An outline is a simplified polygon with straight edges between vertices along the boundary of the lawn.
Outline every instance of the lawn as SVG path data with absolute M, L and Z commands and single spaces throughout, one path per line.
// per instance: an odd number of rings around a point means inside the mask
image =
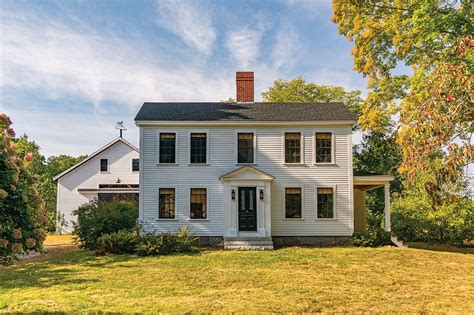
M 375 249 L 357 248 L 286 248 L 273 251 L 257 252 L 241 252 L 217 250 L 200 250 L 193 254 L 187 254 L 158 257 L 118 256 L 96 257 L 94 253 L 67 246 L 57 239 L 49 242 L 61 248 L 45 256 L 7 267 L 0 267 L 0 312 L 160 312 L 206 312 L 215 311 L 255 313 L 265 311 L 269 312 L 378 311 L 407 312 L 434 311 L 438 312 L 455 311 L 474 311 L 473 295 L 474 287 L 474 257 L 472 253 L 446 252 L 423 249 L 400 249 L 393 246 Z

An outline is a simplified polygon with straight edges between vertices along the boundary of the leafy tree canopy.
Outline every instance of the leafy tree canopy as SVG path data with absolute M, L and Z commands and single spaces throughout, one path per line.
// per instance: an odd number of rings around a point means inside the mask
M 339 32 L 353 42 L 354 68 L 369 78 L 368 85 L 369 93 L 361 108 L 359 122 L 364 130 L 379 131 L 395 130 L 398 144 L 403 148 L 403 157 L 399 171 L 407 175 L 407 183 L 421 180 L 433 204 L 442 195 L 449 195 L 451 187 L 463 179 L 463 172 L 468 164 L 472 162 L 473 148 L 470 139 L 473 128 L 474 111 L 471 102 L 472 98 L 474 65 L 472 9 L 470 1 L 400 0 L 369 0 L 333 0 L 333 21 L 338 24 Z M 397 75 L 397 67 L 402 64 L 411 67 L 412 74 Z
M 354 113 L 355 117 L 359 117 L 362 100 L 360 90 L 346 91 L 343 87 L 337 86 L 332 86 L 318 85 L 314 83 L 308 83 L 301 77 L 288 81 L 280 79 L 275 81 L 268 91 L 262 93 L 263 102 L 341 102 L 347 105 L 352 112 Z

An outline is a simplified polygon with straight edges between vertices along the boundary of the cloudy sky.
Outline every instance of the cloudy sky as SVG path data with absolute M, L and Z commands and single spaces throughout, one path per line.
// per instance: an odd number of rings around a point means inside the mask
M 347 89 L 364 89 L 366 80 L 352 70 L 351 43 L 337 33 L 337 26 L 331 22 L 331 0 L 215 1 L 144 1 L 140 0 L 80 1 L 17 1 L 2 0 L 0 5 L 0 111 L 10 115 L 17 134 L 25 133 L 39 144 L 44 155 L 70 154 L 75 155 L 91 153 L 118 135 L 114 127 L 116 121 L 123 120 L 128 128 L 124 136 L 133 143 L 138 144 L 138 132 L 133 119 L 143 101 L 219 101 L 235 96 L 235 70 L 253 70 L 256 77 L 256 100 L 278 78 L 291 79 L 300 75 L 309 81 L 321 84 L 343 86 Z

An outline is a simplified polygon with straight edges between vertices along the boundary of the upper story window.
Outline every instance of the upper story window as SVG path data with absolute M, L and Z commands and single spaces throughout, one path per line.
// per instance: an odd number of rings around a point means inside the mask
M 100 159 L 100 171 L 103 172 L 108 172 L 108 159 Z
M 159 163 L 176 163 L 176 133 L 160 133 L 159 136 Z
M 159 219 L 175 219 L 175 189 L 173 188 L 160 188 L 159 191 Z
M 190 143 L 190 163 L 203 164 L 207 163 L 207 134 L 205 133 L 191 133 L 190 138 L 191 136 Z
M 132 171 L 134 172 L 138 172 L 139 170 L 139 159 L 132 159 Z
M 285 188 L 285 218 L 302 218 L 302 194 L 300 186 L 295 188 Z
M 205 188 L 191 188 L 190 205 L 190 218 L 193 219 L 206 219 L 207 217 L 207 189 Z
M 335 214 L 334 207 L 334 189 L 330 187 L 331 188 L 317 188 L 317 218 L 320 219 L 331 219 L 335 217 L 334 214 Z
M 284 139 L 285 147 L 285 163 L 301 163 L 302 161 L 302 154 L 301 133 L 285 133 L 285 141 Z
M 316 133 L 316 150 L 315 155 L 316 153 L 315 162 L 318 163 L 332 163 L 332 149 L 333 151 L 332 144 L 332 133 L 326 132 L 322 132 L 320 133 Z
M 238 150 L 237 148 L 238 154 L 238 163 L 254 163 L 254 134 L 252 133 L 238 133 Z

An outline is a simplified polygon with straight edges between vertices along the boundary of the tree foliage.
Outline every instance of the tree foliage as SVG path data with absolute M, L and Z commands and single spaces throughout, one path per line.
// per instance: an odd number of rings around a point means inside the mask
M 472 6 L 470 1 L 400 0 L 358 1 L 333 0 L 333 21 L 338 24 L 339 32 L 353 42 L 354 68 L 369 78 L 368 85 L 369 93 L 362 105 L 359 121 L 362 129 L 381 132 L 394 130 L 399 144 L 402 149 L 402 160 L 398 171 L 406 176 L 405 186 L 415 190 L 422 186 L 433 210 L 446 208 L 446 202 L 460 200 L 457 196 L 462 195 L 459 183 L 464 180 L 464 171 L 473 158 L 473 146 L 471 141 L 474 113 L 472 102 L 474 64 Z M 397 74 L 402 64 L 410 67 L 410 74 Z
M 41 249 L 45 234 L 45 226 L 47 218 L 43 211 L 42 202 L 37 190 L 37 179 L 29 172 L 29 167 L 34 164 L 34 156 L 31 152 L 24 155 L 18 154 L 16 147 L 12 140 L 15 135 L 11 125 L 11 120 L 4 114 L 0 114 L 0 262 L 7 262 L 17 254 L 22 253 L 27 250 L 32 250 L 37 251 Z
M 30 140 L 26 134 L 23 134 L 22 136 L 12 139 L 18 152 L 18 157 L 23 157 L 30 153 L 33 157 L 33 161 L 27 165 L 28 169 L 32 176 L 36 177 L 38 184 L 38 192 L 44 204 L 45 213 L 48 217 L 48 222 L 46 229 L 51 232 L 55 230 L 57 221 L 56 214 L 57 184 L 53 180 L 54 177 L 84 159 L 87 155 L 83 155 L 76 157 L 66 155 L 52 156 L 46 159 L 40 152 L 40 146 L 34 141 Z
M 332 86 L 318 85 L 314 83 L 308 83 L 301 77 L 288 81 L 280 79 L 274 81 L 273 86 L 269 87 L 268 91 L 262 93 L 263 102 L 309 102 L 341 102 L 347 105 L 354 114 L 355 117 L 359 117 L 362 100 L 360 90 L 346 91 L 343 87 L 337 86 Z

